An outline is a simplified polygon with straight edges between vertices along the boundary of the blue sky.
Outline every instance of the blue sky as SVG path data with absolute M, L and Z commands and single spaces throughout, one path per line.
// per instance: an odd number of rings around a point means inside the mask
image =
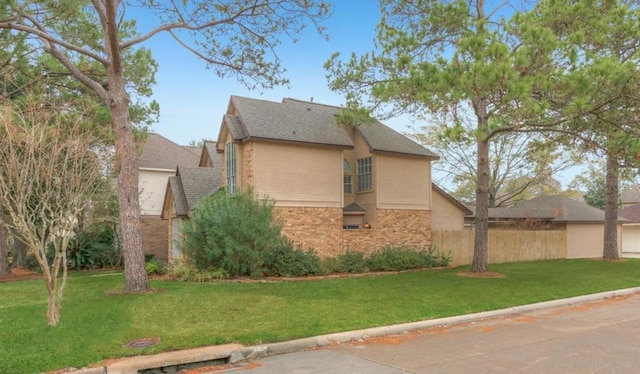
M 216 139 L 223 115 L 226 110 L 231 94 L 280 102 L 285 96 L 308 101 L 312 96 L 315 102 L 334 105 L 344 105 L 344 98 L 328 89 L 323 65 L 336 50 L 348 57 L 352 52 L 363 53 L 372 50 L 376 26 L 380 17 L 377 0 L 344 0 L 335 2 L 333 15 L 325 24 L 329 38 L 328 42 L 309 27 L 299 38 L 299 42 L 293 44 L 284 40 L 279 51 L 290 82 L 290 87 L 280 87 L 267 91 L 248 90 L 236 82 L 235 78 L 220 79 L 212 71 L 207 69 L 205 63 L 181 47 L 166 35 L 159 35 L 144 46 L 152 49 L 153 55 L 159 64 L 157 83 L 154 89 L 154 99 L 159 102 L 161 109 L 159 123 L 153 125 L 152 130 L 179 144 L 186 144 L 193 140 Z M 385 120 L 388 125 L 401 132 L 406 132 L 411 124 L 409 118 Z

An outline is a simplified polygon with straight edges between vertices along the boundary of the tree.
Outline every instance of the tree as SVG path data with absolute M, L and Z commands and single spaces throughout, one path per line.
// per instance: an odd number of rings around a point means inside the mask
M 557 173 L 573 165 L 579 157 L 552 141 L 536 134 L 506 133 L 495 136 L 489 146 L 489 160 L 491 167 L 489 171 L 489 208 L 509 206 L 519 201 L 528 199 L 534 196 L 560 193 L 561 185 L 553 178 Z M 425 127 L 422 132 L 411 134 L 413 138 L 433 149 L 442 157 L 432 168 L 445 175 L 443 180 L 454 184 L 452 195 L 466 204 L 475 205 L 475 191 L 477 183 L 476 152 L 474 148 L 476 140 L 473 128 L 465 124 L 455 136 L 447 133 L 445 124 Z
M 570 184 L 570 188 L 583 191 L 583 198 L 588 205 L 604 210 L 605 206 L 606 183 L 604 169 L 604 165 L 600 163 L 597 165 L 589 165 L 587 172 L 576 176 Z
M 61 303 L 67 279 L 67 267 L 66 250 L 77 220 L 99 185 L 103 170 L 101 163 L 93 147 L 96 138 L 81 129 L 82 113 L 69 112 L 62 108 L 48 108 L 37 101 L 29 110 L 20 110 L 5 103 L 0 109 L 0 156 L 3 166 L 0 170 L 0 202 L 10 219 L 2 221 L 11 227 L 28 247 L 42 269 L 48 295 L 47 321 L 50 326 L 58 325 Z M 50 263 L 47 254 L 53 250 L 53 259 Z M 63 275 L 59 281 L 60 269 Z
M 8 245 L 9 245 L 8 241 L 9 237 L 7 228 L 4 225 L 0 224 L 0 276 L 11 274 L 11 269 L 9 265 L 8 254 Z M 4 213 L 0 211 L 0 220 L 4 220 Z
M 584 150 L 600 154 L 605 159 L 604 194 L 597 190 L 603 201 L 598 203 L 605 211 L 605 228 L 603 258 L 618 259 L 617 230 L 618 191 L 620 168 L 637 162 L 640 151 L 640 121 L 638 117 L 637 105 L 640 94 L 640 31 L 637 26 L 640 21 L 639 3 L 634 0 L 592 1 L 585 2 L 563 1 L 542 1 L 530 14 L 530 24 L 536 26 L 538 32 L 552 31 L 555 39 L 554 62 L 557 66 L 556 70 L 557 84 L 549 94 L 559 115 L 569 119 L 565 124 L 563 131 L 574 134 L 571 138 L 579 140 L 578 145 Z
M 136 69 L 136 65 L 125 65 L 124 54 L 129 53 L 138 56 L 148 55 L 149 51 L 138 46 L 161 32 L 169 33 L 178 43 L 204 60 L 221 77 L 234 74 L 240 82 L 250 87 L 270 88 L 274 85 L 286 83 L 280 61 L 275 51 L 282 36 L 292 37 L 310 21 L 322 33 L 319 23 L 329 12 L 329 6 L 320 0 L 222 0 L 212 4 L 209 0 L 173 2 L 104 0 L 51 2 L 43 0 L 17 0 L 7 2 L 0 14 L 0 28 L 31 37 L 54 59 L 64 66 L 71 76 L 95 94 L 109 110 L 114 133 L 118 175 L 117 182 L 120 224 L 122 234 L 125 263 L 125 292 L 144 292 L 150 288 L 145 270 L 140 227 L 137 156 L 131 123 L 130 104 L 131 97 L 127 93 L 126 72 Z M 136 21 L 127 18 L 126 9 L 135 10 L 136 5 L 146 14 L 157 19 L 157 27 L 141 34 L 136 33 Z M 99 65 L 107 75 L 99 79 L 88 74 L 84 69 L 85 63 Z
M 498 133 L 528 130 L 526 119 L 546 112 L 547 103 L 534 97 L 534 93 L 549 80 L 546 68 L 552 46 L 546 43 L 544 34 L 537 35 L 536 50 L 521 47 L 516 26 L 507 15 L 513 14 L 514 4 L 507 1 L 489 10 L 484 1 L 381 0 L 382 19 L 379 24 L 376 40 L 377 50 L 359 57 L 354 54 L 347 63 L 340 62 L 338 54 L 325 64 L 330 73 L 332 89 L 346 93 L 349 108 L 381 109 L 391 113 L 411 112 L 448 125 L 448 133 L 453 136 L 461 131 L 461 123 L 473 123 L 476 148 L 476 227 L 472 272 L 486 272 L 488 263 L 488 221 L 490 165 L 489 148 L 492 140 Z

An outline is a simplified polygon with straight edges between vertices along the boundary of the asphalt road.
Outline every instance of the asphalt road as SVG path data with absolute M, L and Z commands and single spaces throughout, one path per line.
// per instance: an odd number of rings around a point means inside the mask
M 442 327 L 429 328 L 421 331 L 330 346 L 325 348 L 266 357 L 259 360 L 220 367 L 206 373 L 239 373 L 256 374 L 285 373 L 302 374 L 347 373 L 351 374 L 454 373 L 640 373 L 640 293 L 599 301 L 541 310 Z

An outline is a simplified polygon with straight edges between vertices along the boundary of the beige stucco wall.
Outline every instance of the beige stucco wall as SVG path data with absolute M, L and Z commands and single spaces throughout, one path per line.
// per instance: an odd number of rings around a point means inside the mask
M 431 176 L 430 163 L 427 159 L 421 158 L 398 157 L 381 154 L 377 154 L 375 158 L 375 170 L 374 179 L 376 179 L 377 199 L 377 208 L 382 209 L 400 209 L 431 210 Z
M 253 181 L 254 191 L 261 196 L 267 196 L 275 200 L 277 206 L 318 207 L 327 207 L 342 208 L 343 182 L 343 163 L 342 150 L 334 148 L 292 145 L 291 144 L 253 142 Z
M 432 197 L 432 230 L 440 230 L 444 231 L 455 230 L 464 230 L 464 212 L 450 200 L 444 196 L 437 190 L 432 190 L 431 199 Z
M 640 257 L 640 224 L 624 224 L 622 227 L 623 236 L 622 234 L 622 246 L 623 250 L 622 255 L 625 257 L 631 257 L 636 258 Z
M 603 253 L 604 227 L 604 223 L 586 223 L 582 224 L 576 223 L 569 223 L 566 228 L 567 232 L 567 258 L 589 258 L 602 257 Z M 618 229 L 618 249 L 620 253 L 621 237 L 621 227 L 619 224 Z
M 159 216 L 162 212 L 164 199 L 167 187 L 168 179 L 171 176 L 175 176 L 176 170 L 150 169 L 141 169 L 139 173 L 139 186 L 140 212 L 141 215 L 146 215 Z

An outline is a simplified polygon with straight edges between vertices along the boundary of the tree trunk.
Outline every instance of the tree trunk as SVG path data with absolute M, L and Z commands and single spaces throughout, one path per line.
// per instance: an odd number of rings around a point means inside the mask
M 481 99 L 479 103 L 474 103 L 474 107 L 478 120 L 477 161 L 477 187 L 476 192 L 475 235 L 473 260 L 471 268 L 472 272 L 486 272 L 488 263 L 488 219 L 489 197 L 489 141 L 486 137 L 488 130 L 488 119 L 486 115 L 486 105 Z
M 116 163 L 119 169 L 117 181 L 118 189 L 119 219 L 122 235 L 123 253 L 125 269 L 125 293 L 137 293 L 149 291 L 150 287 L 145 267 L 140 224 L 140 212 L 138 187 L 139 181 L 137 152 L 130 121 L 129 108 L 129 99 L 126 91 L 122 60 L 118 36 L 118 29 L 116 17 L 116 3 L 107 2 L 105 7 L 106 13 L 103 19 L 103 33 L 105 40 L 105 51 L 109 58 L 109 63 L 106 67 L 109 86 L 109 100 L 108 104 L 112 116 L 115 135 Z
M 9 238 L 8 231 L 5 225 L 0 224 L 0 276 L 7 275 L 11 274 L 11 269 L 9 265 L 8 252 L 8 240 Z M 0 217 L 5 215 L 0 213 Z
M 12 267 L 16 268 L 17 267 L 24 267 L 28 253 L 28 249 L 26 244 L 21 240 L 19 238 L 16 234 L 12 233 L 13 239 L 13 256 Z
M 603 258 L 617 260 L 619 258 L 617 234 L 618 218 L 618 159 L 608 151 L 606 163 L 606 174 L 605 213 Z

